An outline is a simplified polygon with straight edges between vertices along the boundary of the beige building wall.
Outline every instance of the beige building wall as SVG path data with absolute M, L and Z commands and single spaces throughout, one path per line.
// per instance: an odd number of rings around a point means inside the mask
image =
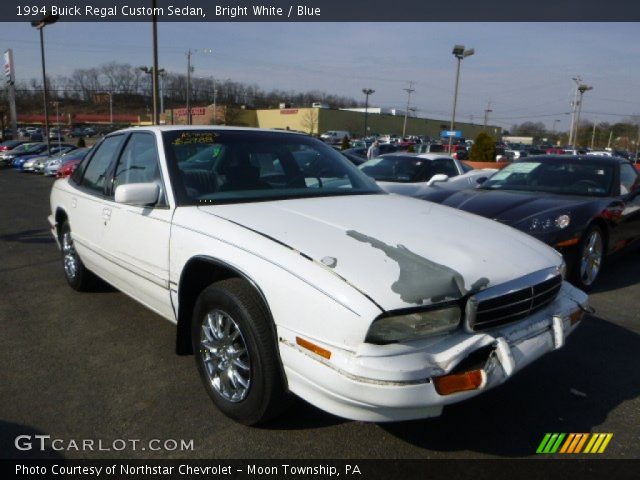
M 361 137 L 364 133 L 364 113 L 326 108 L 300 108 L 249 110 L 230 108 L 223 106 L 216 106 L 216 124 L 297 131 L 314 135 L 318 135 L 328 130 L 342 130 L 351 132 L 352 136 Z M 369 113 L 367 121 L 369 134 L 402 134 L 404 117 L 386 114 L 375 114 Z M 449 128 L 449 121 L 409 117 L 407 121 L 406 135 L 426 135 L 432 138 L 438 138 L 441 131 Z M 213 125 L 213 105 L 204 107 L 193 107 L 192 121 L 194 125 Z M 168 124 L 186 125 L 186 109 L 166 110 L 161 118 Z M 457 127 L 466 139 L 473 139 L 485 128 L 481 125 L 458 122 Z M 495 138 L 499 138 L 501 134 L 501 127 L 489 126 L 485 130 Z

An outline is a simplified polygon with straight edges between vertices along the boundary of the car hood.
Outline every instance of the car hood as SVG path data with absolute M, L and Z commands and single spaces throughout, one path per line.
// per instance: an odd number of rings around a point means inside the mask
M 425 201 L 393 195 L 376 194 L 332 197 L 324 197 L 197 207 L 202 211 L 230 221 L 290 247 L 326 268 L 368 296 L 385 310 L 412 307 L 460 298 L 470 292 L 508 281 L 542 269 L 559 266 L 561 258 L 558 253 L 535 239 L 518 231 L 480 217 Z
M 571 211 L 571 210 L 597 200 L 583 197 L 547 194 L 538 192 L 523 192 L 494 190 L 472 189 L 474 190 L 451 191 L 446 193 L 438 192 L 438 203 L 496 220 L 507 225 L 515 225 L 532 216 L 563 210 Z M 431 199 L 428 195 L 422 198 Z

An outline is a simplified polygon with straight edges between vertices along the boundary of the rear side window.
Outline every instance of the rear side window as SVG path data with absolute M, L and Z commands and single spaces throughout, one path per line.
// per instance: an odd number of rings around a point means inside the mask
M 83 187 L 101 194 L 103 193 L 107 175 L 110 166 L 118 152 L 124 135 L 115 135 L 104 139 L 90 159 L 88 164 L 85 169 L 81 184 Z
M 620 166 L 620 192 L 623 196 L 635 190 L 638 186 L 638 175 L 634 167 L 626 163 L 622 163 Z

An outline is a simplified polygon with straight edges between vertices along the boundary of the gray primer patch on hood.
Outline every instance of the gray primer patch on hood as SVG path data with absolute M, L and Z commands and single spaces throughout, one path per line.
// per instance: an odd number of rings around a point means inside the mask
M 400 270 L 399 278 L 391 285 L 392 291 L 399 294 L 401 299 L 407 303 L 422 305 L 425 300 L 435 303 L 450 299 L 458 299 L 467 294 L 464 279 L 460 273 L 450 268 L 427 259 L 411 251 L 401 244 L 395 247 L 389 245 L 377 239 L 350 229 L 346 234 L 358 241 L 369 244 L 374 248 L 381 250 L 391 259 L 398 263 Z M 489 284 L 489 279 L 481 278 L 472 285 L 472 290 L 479 290 Z

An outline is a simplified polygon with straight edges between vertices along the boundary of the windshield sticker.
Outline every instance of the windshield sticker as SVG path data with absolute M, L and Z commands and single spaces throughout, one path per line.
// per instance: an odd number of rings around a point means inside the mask
M 491 180 L 503 180 L 508 178 L 511 174 L 522 173 L 528 174 L 542 164 L 538 162 L 528 162 L 526 163 L 514 163 L 510 165 L 504 169 L 497 172 L 491 177 Z
M 195 144 L 206 144 L 210 145 L 216 142 L 217 135 L 212 132 L 182 132 L 180 136 L 174 141 L 174 145 Z

